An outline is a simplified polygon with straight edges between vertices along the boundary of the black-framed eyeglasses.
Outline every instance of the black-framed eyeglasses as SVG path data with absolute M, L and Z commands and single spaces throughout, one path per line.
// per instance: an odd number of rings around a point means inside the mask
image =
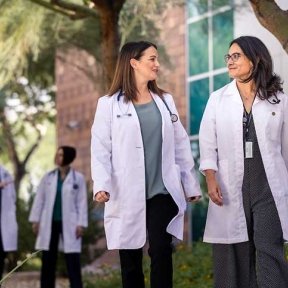
M 224 55 L 224 59 L 227 64 L 230 59 L 234 62 L 237 62 L 241 56 L 241 53 L 237 52 L 235 53 L 234 53 L 230 55 L 228 54 Z

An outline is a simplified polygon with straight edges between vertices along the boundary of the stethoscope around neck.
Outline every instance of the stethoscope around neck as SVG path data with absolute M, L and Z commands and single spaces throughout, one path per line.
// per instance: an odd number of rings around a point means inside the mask
M 72 186 L 74 190 L 75 190 L 79 189 L 79 185 L 77 184 L 76 173 L 74 169 L 70 168 L 72 171 L 73 185 L 74 186 Z M 56 174 L 58 169 L 56 169 L 52 171 L 52 173 L 56 172 Z
M 118 107 L 121 112 L 121 114 L 117 114 L 116 116 L 117 118 L 126 117 L 131 117 L 132 115 L 132 114 L 128 112 L 130 107 L 130 103 L 128 105 L 127 111 L 123 113 L 121 109 L 119 103 L 121 95 L 122 97 L 123 95 L 122 90 L 118 93 L 117 98 Z M 167 103 L 164 98 L 160 97 L 167 109 L 170 115 L 170 116 L 172 123 L 174 123 L 178 121 L 178 117 L 174 112 L 173 114 L 169 107 Z

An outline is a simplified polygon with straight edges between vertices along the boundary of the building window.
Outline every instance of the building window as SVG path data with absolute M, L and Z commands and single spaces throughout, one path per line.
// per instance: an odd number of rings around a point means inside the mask
M 231 0 L 188 0 L 187 4 L 188 10 L 188 17 L 187 21 L 188 33 L 188 46 L 189 56 L 188 75 L 189 103 L 188 128 L 191 135 L 198 135 L 200 123 L 206 103 L 210 94 L 229 82 L 226 66 L 223 57 L 227 50 L 229 44 L 233 39 L 233 13 Z
M 208 4 L 207 0 L 188 0 L 187 7 L 188 5 L 188 16 L 189 18 L 192 17 L 204 14 L 205 13 L 208 11 Z
M 198 74 L 203 73 L 209 70 L 208 53 L 208 36 L 207 32 L 208 28 L 208 23 L 207 19 L 202 19 L 194 23 L 189 24 L 189 76 L 197 75 Z M 201 37 L 198 36 L 201 35 Z
M 193 135 L 198 134 L 200 123 L 207 100 L 207 95 L 209 95 L 209 79 L 207 76 L 206 78 L 194 81 L 191 81 L 189 86 L 190 98 L 190 111 L 189 109 L 190 115 L 190 134 Z

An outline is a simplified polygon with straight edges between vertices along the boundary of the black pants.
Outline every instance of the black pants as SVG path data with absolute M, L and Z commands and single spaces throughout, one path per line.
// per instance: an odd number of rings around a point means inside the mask
M 150 278 L 151 288 L 172 288 L 173 284 L 172 251 L 171 243 L 172 241 L 172 236 L 165 231 L 169 223 L 178 212 L 178 208 L 170 195 L 159 194 L 148 200 L 146 206 L 146 216 L 149 246 L 148 252 L 151 259 L 151 269 Z M 131 249 L 119 250 L 121 267 L 122 282 L 123 288 L 145 288 L 144 277 L 142 266 L 142 248 L 139 249 Z
M 0 279 L 2 279 L 3 272 L 4 270 L 4 266 L 5 262 L 4 261 L 6 257 L 7 253 L 4 250 L 2 241 L 2 237 L 1 230 L 0 231 Z
M 56 268 L 58 249 L 59 238 L 62 233 L 62 222 L 58 221 L 52 221 L 52 228 L 50 244 L 49 251 L 43 251 L 42 254 L 41 282 L 41 288 L 55 288 L 56 272 Z M 65 258 L 70 285 L 71 288 L 82 288 L 81 266 L 80 263 L 80 253 L 65 253 Z

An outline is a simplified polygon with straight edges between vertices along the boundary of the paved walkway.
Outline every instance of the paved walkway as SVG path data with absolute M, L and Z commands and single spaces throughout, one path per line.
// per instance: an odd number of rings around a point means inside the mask
M 40 277 L 39 272 L 15 272 L 2 286 L 2 288 L 38 288 L 40 287 L 39 278 Z M 68 279 L 60 278 L 58 278 L 56 284 L 56 288 L 68 288 L 69 284 Z
M 82 270 L 82 274 L 101 274 L 105 273 L 106 268 L 119 269 L 119 262 L 118 251 L 106 251 L 98 258 L 94 262 L 89 265 L 85 266 Z M 3 284 L 1 288 L 40 288 L 39 278 L 40 280 L 40 272 L 15 272 L 11 277 L 6 280 Z M 67 278 L 57 278 L 56 284 L 56 288 L 69 288 L 69 282 Z

